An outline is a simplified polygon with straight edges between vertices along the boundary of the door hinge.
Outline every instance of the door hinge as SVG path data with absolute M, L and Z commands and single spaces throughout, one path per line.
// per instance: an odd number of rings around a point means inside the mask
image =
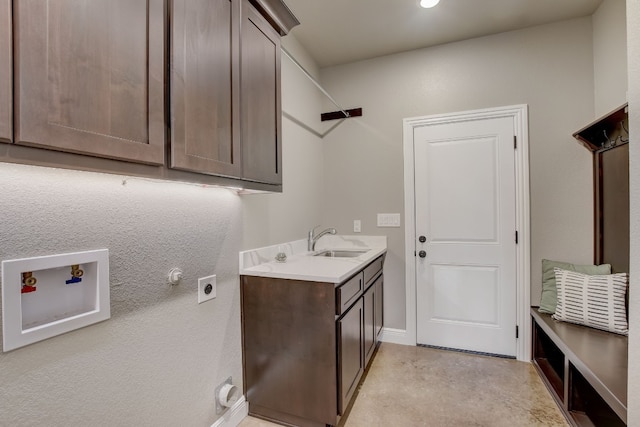
M 514 149 L 517 149 L 517 137 L 518 136 L 514 135 Z
M 515 231 L 515 243 L 518 244 L 518 231 Z
M 517 324 L 516 326 L 516 339 L 520 338 L 519 337 L 519 328 Z

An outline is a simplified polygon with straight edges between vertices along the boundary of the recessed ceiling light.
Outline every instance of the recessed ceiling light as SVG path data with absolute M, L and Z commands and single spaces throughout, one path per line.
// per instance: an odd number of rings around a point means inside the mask
M 437 5 L 438 4 L 440 0 L 420 0 L 420 6 L 424 8 L 431 8 Z

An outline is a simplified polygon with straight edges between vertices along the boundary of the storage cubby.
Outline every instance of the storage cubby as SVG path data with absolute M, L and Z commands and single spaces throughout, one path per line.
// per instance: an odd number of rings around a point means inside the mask
M 556 321 L 548 314 L 539 313 L 536 307 L 531 308 L 533 340 L 532 353 L 534 365 L 547 387 L 572 426 L 597 426 L 610 427 L 625 426 L 627 417 L 627 367 L 628 338 L 624 336 L 569 323 Z
M 618 416 L 584 377 L 575 367 L 572 363 L 569 367 L 570 394 L 568 407 L 571 417 L 575 420 L 578 425 L 588 425 L 612 427 L 623 427 L 626 425 Z
M 533 349 L 534 353 L 533 358 L 535 365 L 542 373 L 555 392 L 558 399 L 562 402 L 564 402 L 565 359 L 564 355 L 542 329 L 539 325 L 534 322 L 533 327 L 534 345 Z

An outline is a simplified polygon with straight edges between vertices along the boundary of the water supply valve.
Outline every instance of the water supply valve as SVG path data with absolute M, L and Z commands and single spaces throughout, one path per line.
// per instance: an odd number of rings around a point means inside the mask
M 37 290 L 35 284 L 37 283 L 37 279 L 34 277 L 32 272 L 23 272 L 22 275 L 22 284 L 21 293 L 29 293 L 34 292 Z
M 81 277 L 83 276 L 84 272 L 82 269 L 80 269 L 79 265 L 72 265 L 71 268 L 71 275 L 72 277 L 64 283 L 69 284 L 78 283 L 82 281 Z

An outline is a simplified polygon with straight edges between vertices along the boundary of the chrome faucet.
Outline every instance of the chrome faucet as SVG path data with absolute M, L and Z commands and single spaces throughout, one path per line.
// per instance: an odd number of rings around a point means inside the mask
M 336 233 L 336 229 L 334 228 L 329 228 L 324 230 L 316 235 L 314 235 L 314 231 L 319 226 L 317 226 L 308 232 L 308 251 L 314 251 L 315 249 L 315 245 L 318 239 L 326 234 L 330 234 L 335 235 Z

